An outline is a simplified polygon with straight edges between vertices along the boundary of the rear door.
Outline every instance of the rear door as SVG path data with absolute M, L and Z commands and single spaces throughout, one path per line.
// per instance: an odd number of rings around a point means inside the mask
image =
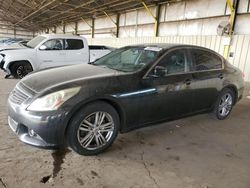
M 193 88 L 195 91 L 195 98 L 194 103 L 193 110 L 198 112 L 200 111 L 204 111 L 210 109 L 215 102 L 222 87 L 224 79 L 223 68 L 223 58 L 216 54 L 216 53 L 209 50 L 197 48 L 198 49 L 193 48 L 189 50 L 190 57 L 192 60 L 190 66 L 190 68 L 193 73 Z
M 84 42 L 83 40 L 79 39 L 66 39 L 64 40 L 65 46 L 65 51 L 64 49 L 65 57 L 65 65 L 71 65 L 75 64 L 88 63 L 89 61 L 89 51 L 88 47 Z
M 63 40 L 61 39 L 51 39 L 43 43 L 39 49 L 37 49 L 37 58 L 39 63 L 38 65 L 39 69 L 43 69 L 53 67 L 61 66 L 65 64 L 65 55 L 63 51 Z

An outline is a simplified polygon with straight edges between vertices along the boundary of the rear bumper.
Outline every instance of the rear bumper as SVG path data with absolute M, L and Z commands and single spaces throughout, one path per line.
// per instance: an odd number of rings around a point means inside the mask
M 238 89 L 238 97 L 236 103 L 240 101 L 243 97 L 244 87 L 240 87 L 242 88 Z

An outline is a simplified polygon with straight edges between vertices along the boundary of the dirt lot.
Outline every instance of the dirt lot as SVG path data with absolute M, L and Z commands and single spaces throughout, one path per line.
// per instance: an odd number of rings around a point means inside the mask
M 7 125 L 6 104 L 8 94 L 12 89 L 17 81 L 13 79 L 5 80 L 2 73 L 0 76 L 0 149 L 0 188 L 11 188 L 20 187 L 24 188 L 35 187 L 94 187 L 103 188 L 116 187 L 137 188 L 141 187 L 150 188 L 168 187 L 169 188 L 250 188 L 250 182 L 250 83 L 245 91 L 244 99 L 235 107 L 230 117 L 224 121 L 220 121 L 212 119 L 206 114 L 166 123 L 153 127 L 146 128 L 125 134 L 119 136 L 112 148 L 105 153 L 94 157 L 86 157 L 78 155 L 72 151 L 68 150 L 57 152 L 37 149 L 21 143 Z

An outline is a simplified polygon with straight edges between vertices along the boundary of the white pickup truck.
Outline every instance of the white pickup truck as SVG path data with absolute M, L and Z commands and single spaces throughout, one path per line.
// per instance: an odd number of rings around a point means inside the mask
M 16 78 L 21 78 L 33 71 L 36 71 L 53 67 L 69 65 L 77 64 L 86 63 L 92 62 L 101 57 L 111 52 L 111 49 L 105 47 L 97 46 L 91 51 L 86 39 L 83 37 L 72 35 L 45 34 L 44 34 L 36 37 L 27 43 L 26 47 L 18 49 L 12 49 L 1 51 L 0 64 L 0 68 L 4 70 L 7 74 L 7 76 L 12 75 Z

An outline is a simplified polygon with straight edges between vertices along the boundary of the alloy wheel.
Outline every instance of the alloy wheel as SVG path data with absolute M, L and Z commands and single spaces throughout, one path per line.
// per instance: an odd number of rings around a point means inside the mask
M 18 66 L 18 67 L 16 71 L 17 76 L 20 78 L 22 78 L 32 71 L 29 65 L 25 66 L 27 65 L 22 65 Z
M 77 134 L 78 141 L 82 147 L 88 150 L 95 150 L 100 148 L 106 145 L 110 140 L 113 134 L 114 130 L 114 123 L 113 119 L 109 113 L 105 112 L 98 111 L 91 114 L 86 117 L 81 123 L 78 129 Z
M 232 108 L 233 102 L 233 98 L 231 94 L 229 93 L 225 93 L 227 94 L 224 94 L 221 98 L 218 111 L 219 111 L 219 114 L 223 117 L 227 116 L 230 112 Z

